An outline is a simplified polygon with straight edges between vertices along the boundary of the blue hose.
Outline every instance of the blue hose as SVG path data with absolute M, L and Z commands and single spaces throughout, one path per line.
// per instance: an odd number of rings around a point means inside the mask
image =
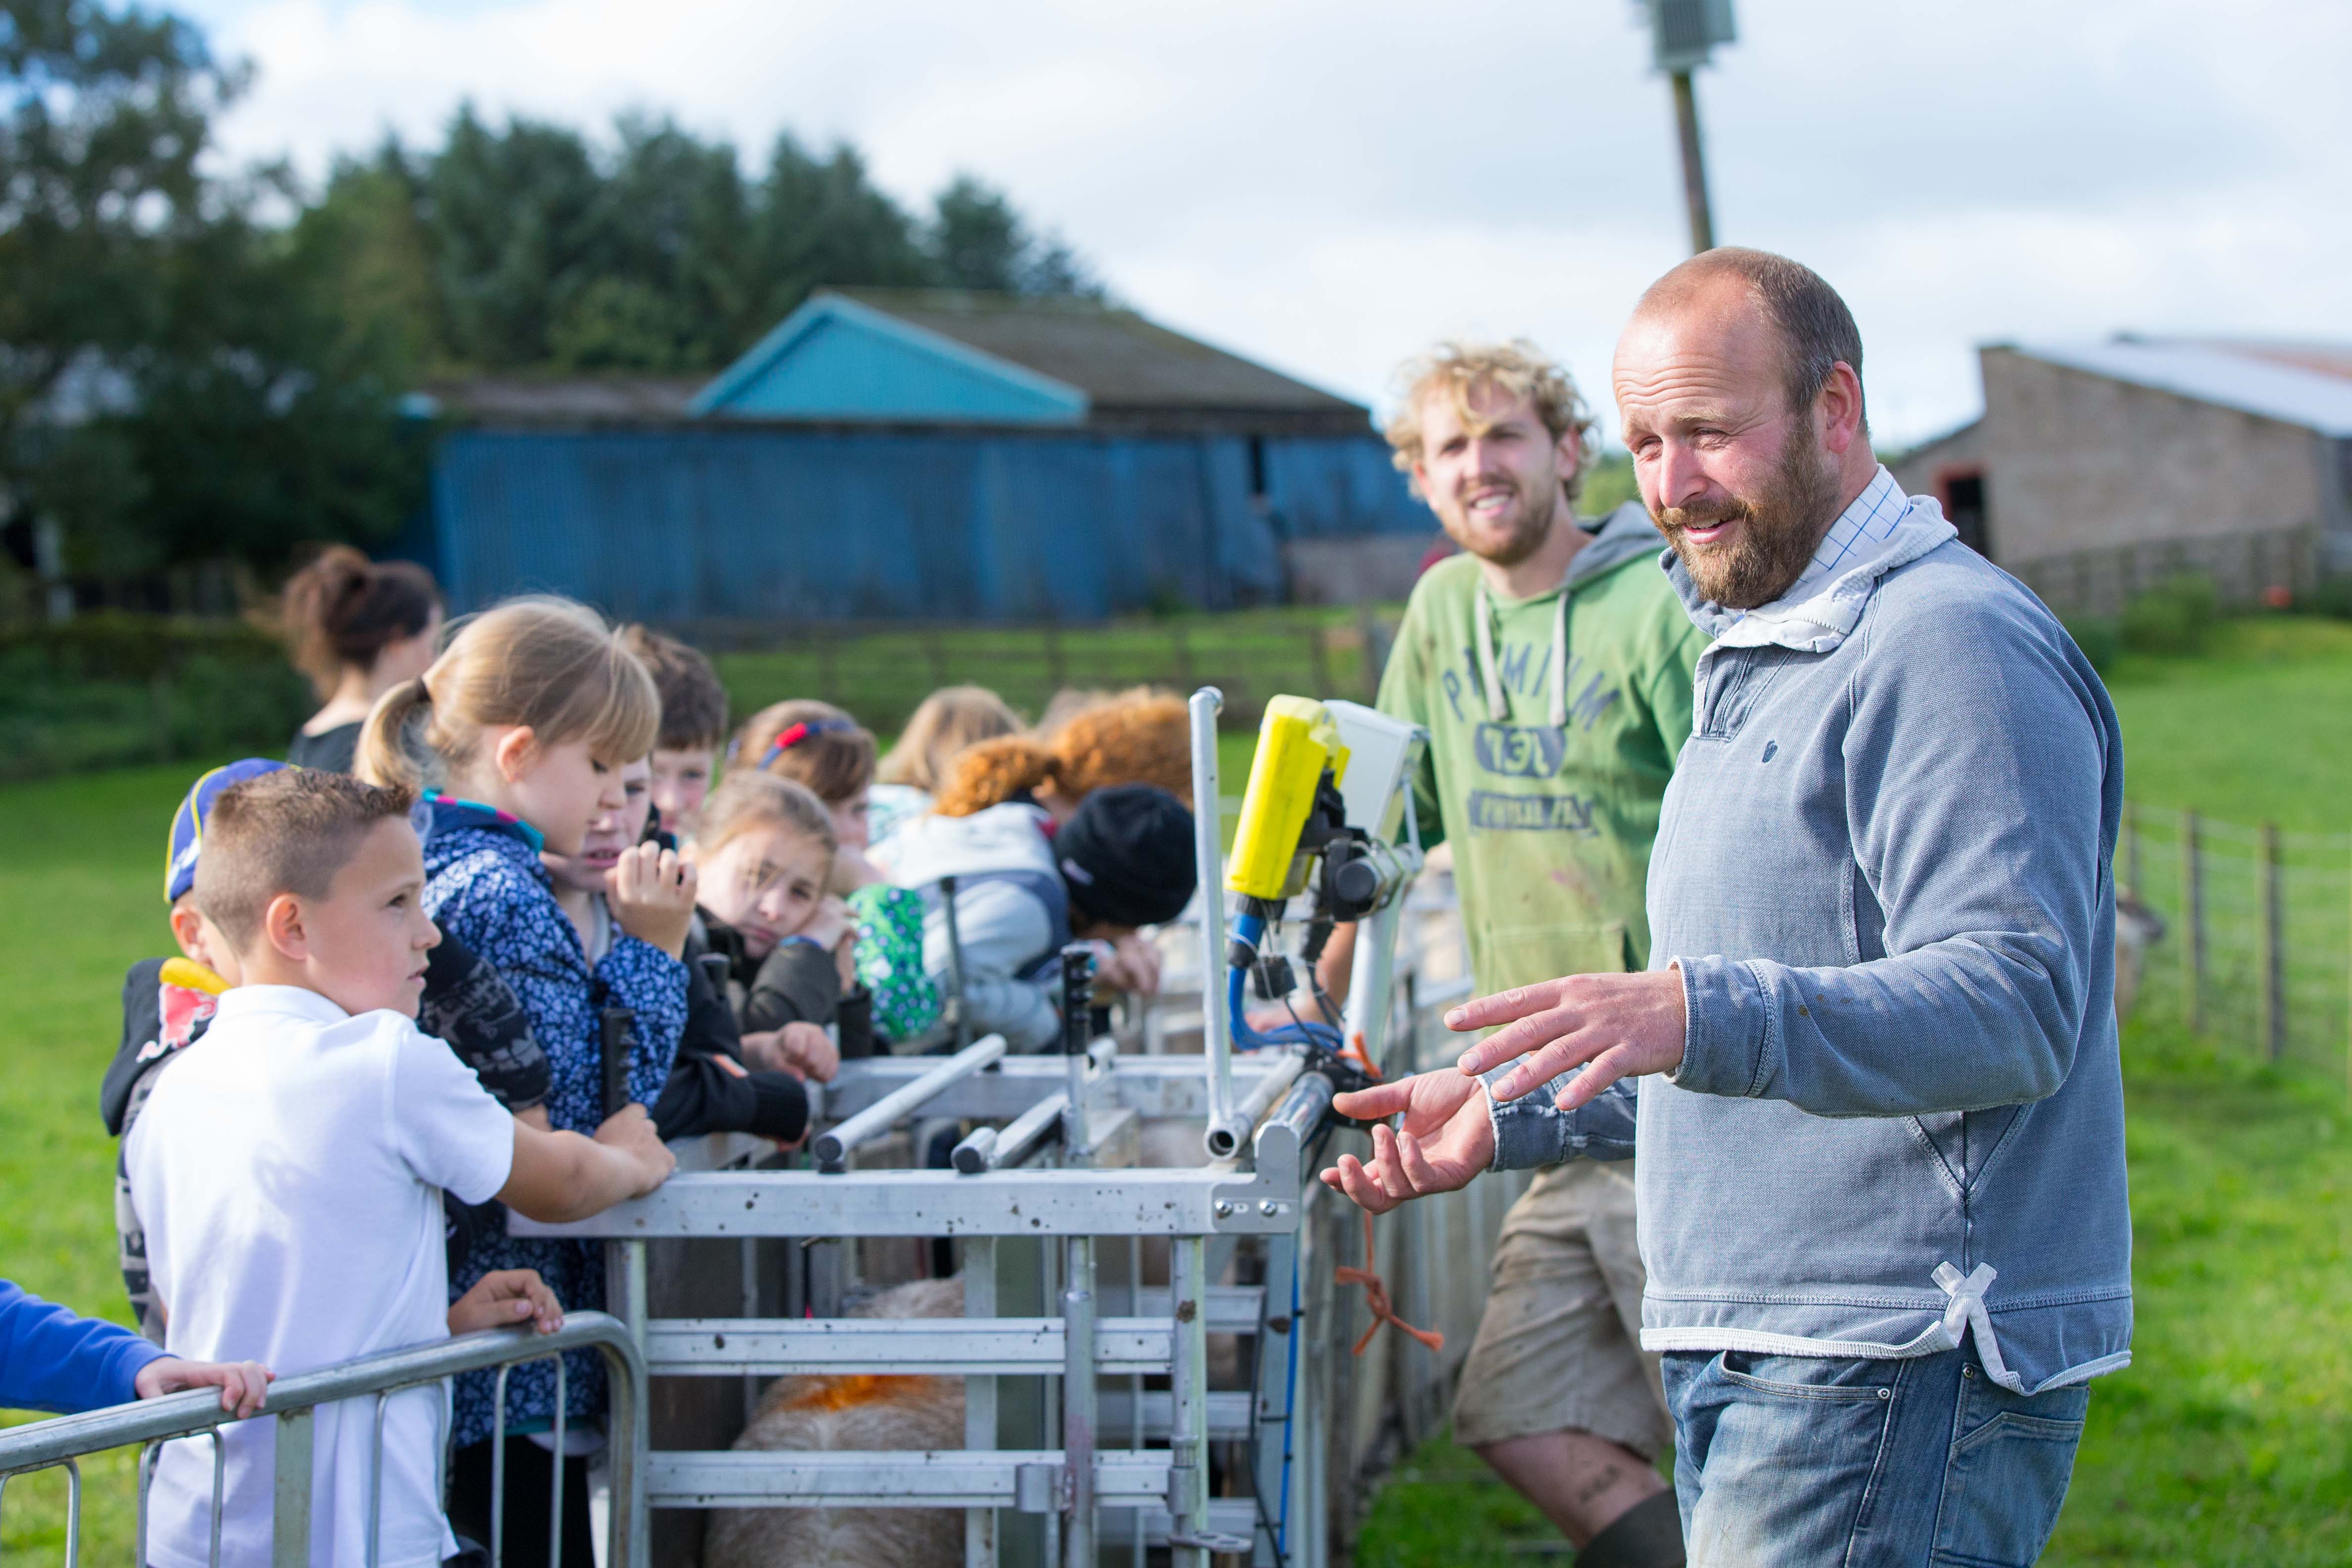
M 1228 972 L 1228 1006 L 1230 1034 L 1235 1050 L 1247 1051 L 1298 1045 L 1337 1052 L 1344 1043 L 1339 1028 L 1327 1023 L 1298 1021 L 1261 1033 L 1249 1027 L 1244 1015 L 1245 965 L 1234 965 Z M 1265 932 L 1264 919 L 1245 911 L 1235 917 L 1233 940 L 1255 952 Z

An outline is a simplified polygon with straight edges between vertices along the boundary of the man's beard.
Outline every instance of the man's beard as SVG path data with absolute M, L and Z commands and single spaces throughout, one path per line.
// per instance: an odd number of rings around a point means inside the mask
M 1479 525 L 1466 519 L 1458 528 L 1450 519 L 1441 517 L 1448 535 L 1465 550 L 1499 567 L 1512 567 L 1534 555 L 1545 543 L 1564 504 L 1556 486 L 1548 498 L 1541 491 L 1529 492 L 1514 480 L 1486 475 L 1477 481 L 1480 487 L 1498 482 L 1510 484 L 1518 503 L 1507 534 L 1497 540 Z
M 1732 609 L 1751 609 L 1770 602 L 1787 591 L 1803 572 L 1834 514 L 1839 477 L 1832 463 L 1805 438 L 1805 428 L 1791 423 L 1780 459 L 1760 494 L 1663 511 L 1653 517 L 1704 599 Z M 1735 519 L 1743 522 L 1732 543 L 1693 546 L 1685 537 L 1686 528 Z

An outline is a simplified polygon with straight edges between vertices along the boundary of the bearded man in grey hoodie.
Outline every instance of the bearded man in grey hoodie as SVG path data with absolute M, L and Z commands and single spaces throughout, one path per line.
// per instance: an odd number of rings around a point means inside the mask
M 1495 1168 L 1640 1153 L 1644 1347 L 1662 1354 L 1690 1562 L 1719 1568 L 2032 1563 L 2059 1514 L 2094 1378 L 2129 1362 L 2129 1235 L 2114 986 L 2113 853 L 2122 803 L 2121 737 L 2104 687 L 2059 623 L 2030 592 L 1960 544 L 1931 499 L 1905 497 L 1870 449 L 1853 317 L 1820 277 L 1787 258 L 1729 247 L 1701 254 L 1652 287 L 1619 342 L 1613 383 L 1645 505 L 1671 547 L 1660 561 L 1709 644 L 1696 671 L 1696 723 L 1667 791 L 1647 887 L 1653 967 L 1647 974 L 1570 976 L 1478 998 L 1448 1015 L 1457 1030 L 1501 1026 L 1449 1070 L 1341 1098 L 1347 1114 L 1402 1117 L 1324 1177 L 1375 1213 Z

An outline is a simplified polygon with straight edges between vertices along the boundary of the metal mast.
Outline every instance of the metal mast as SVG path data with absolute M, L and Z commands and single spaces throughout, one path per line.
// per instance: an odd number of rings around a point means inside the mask
M 1708 62 L 1713 47 L 1737 39 L 1730 0 L 1641 0 L 1653 34 L 1654 65 L 1671 81 L 1683 170 L 1685 200 L 1694 255 L 1714 247 L 1715 241 L 1694 81 L 1694 71 Z

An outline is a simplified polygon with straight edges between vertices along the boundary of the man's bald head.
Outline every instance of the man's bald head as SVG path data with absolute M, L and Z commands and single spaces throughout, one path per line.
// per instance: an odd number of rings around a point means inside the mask
M 1618 342 L 1612 383 L 1644 504 L 1704 597 L 1726 607 L 1748 610 L 1770 601 L 1791 588 L 1837 514 L 1865 488 L 1877 468 L 1863 421 L 1859 340 L 1849 311 L 1819 276 L 1796 263 L 1759 251 L 1726 248 L 1707 252 L 1675 268 L 1648 291 Z
M 1801 263 L 1769 252 L 1726 246 L 1704 252 L 1671 269 L 1647 289 L 1633 310 L 1633 323 L 1727 306 L 1742 295 L 1780 339 L 1787 408 L 1792 412 L 1809 407 L 1841 361 L 1850 366 L 1858 383 L 1863 368 L 1863 349 L 1857 326 L 1844 301 L 1822 277 Z M 1867 435 L 1866 407 L 1859 429 Z

